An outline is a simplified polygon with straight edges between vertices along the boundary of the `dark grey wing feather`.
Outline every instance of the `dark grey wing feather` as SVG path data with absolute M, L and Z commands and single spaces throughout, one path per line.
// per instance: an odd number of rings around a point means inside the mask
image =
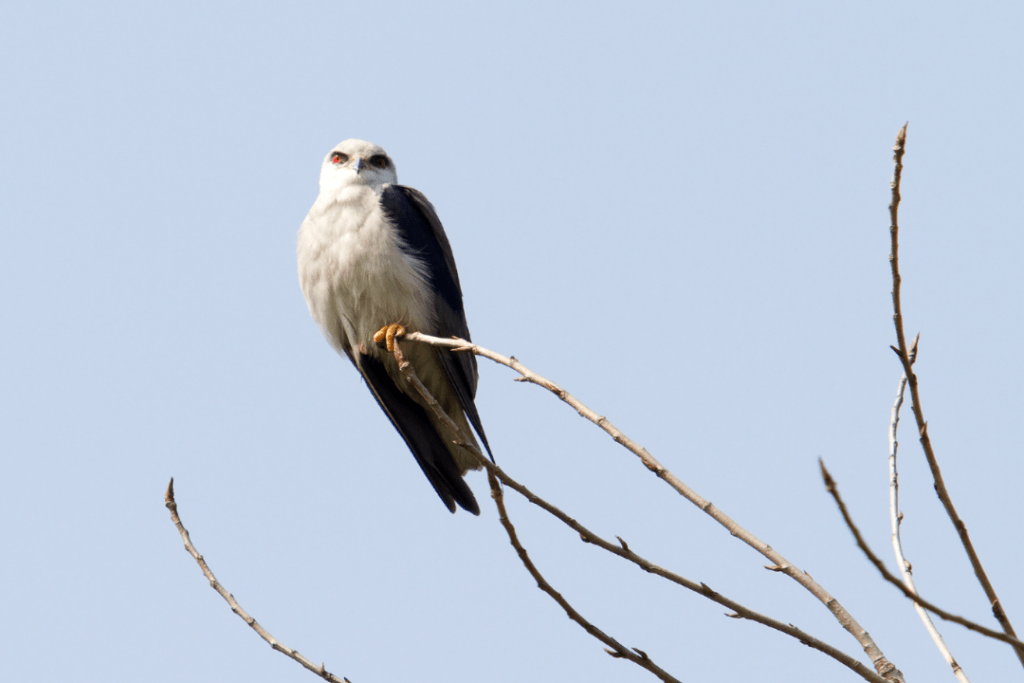
M 465 315 L 457 270 L 451 248 L 441 223 L 433 207 L 424 195 L 415 189 L 398 185 L 388 185 L 382 193 L 381 202 L 385 212 L 397 228 L 411 254 L 423 261 L 428 269 L 435 294 L 434 305 L 436 329 L 423 331 L 435 336 L 446 337 L 456 336 L 467 340 L 471 339 Z M 458 398 L 460 405 L 494 460 L 474 402 L 478 373 L 475 355 L 468 353 L 455 354 L 446 350 L 438 350 L 439 356 L 446 375 Z
M 445 505 L 454 513 L 456 504 L 475 515 L 479 515 L 480 511 L 478 504 L 471 490 L 464 480 L 446 444 L 434 428 L 425 410 L 397 387 L 387 372 L 382 362 L 374 357 L 359 353 L 356 365 L 378 403 L 407 444 L 424 473 Z

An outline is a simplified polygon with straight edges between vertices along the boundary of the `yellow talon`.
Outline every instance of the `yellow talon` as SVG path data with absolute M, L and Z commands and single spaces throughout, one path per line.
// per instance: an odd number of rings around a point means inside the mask
M 379 346 L 383 344 L 385 345 L 389 353 L 393 353 L 395 340 L 405 334 L 406 331 L 403 325 L 397 323 L 384 326 L 374 334 L 373 339 L 375 344 Z

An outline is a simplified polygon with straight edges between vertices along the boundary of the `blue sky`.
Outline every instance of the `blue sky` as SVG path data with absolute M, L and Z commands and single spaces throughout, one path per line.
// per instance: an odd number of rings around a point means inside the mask
M 910 607 L 858 553 L 819 481 L 816 458 L 824 457 L 868 539 L 890 564 L 885 431 L 901 367 L 892 352 L 887 204 L 893 139 L 909 119 L 901 239 L 906 330 L 923 334 L 918 368 L 929 427 L 949 487 L 1009 614 L 1024 629 L 1019 439 L 1024 237 L 1021 8 L 1007 3 L 636 3 L 176 3 L 11 3 L 0 9 L 0 221 L 0 314 L 0 544 L 4 547 L 0 666 L 4 680 L 315 680 L 247 629 L 209 588 L 171 526 L 162 496 L 173 475 L 185 525 L 223 583 L 275 637 L 353 681 L 655 680 L 630 664 L 611 659 L 534 586 L 500 528 L 482 475 L 469 476 L 484 513 L 449 516 L 348 362 L 331 351 L 308 316 L 295 275 L 295 232 L 315 197 L 322 156 L 339 140 L 358 136 L 386 147 L 402 182 L 422 190 L 436 206 L 456 253 L 473 338 L 558 382 L 649 450 L 687 483 L 815 577 L 849 609 L 911 681 L 950 676 Z M 622 537 L 647 558 L 865 658 L 822 606 L 653 477 L 635 459 L 557 400 L 483 360 L 477 401 L 496 459 L 506 470 L 601 534 Z M 763 627 L 724 618 L 722 608 L 605 556 L 510 494 L 510 511 L 536 564 L 582 613 L 684 680 L 860 680 L 829 659 Z M 905 543 L 921 593 L 953 611 L 993 624 L 905 420 L 901 464 Z M 1009 649 L 940 623 L 952 651 L 974 681 L 1006 680 L 1021 669 Z

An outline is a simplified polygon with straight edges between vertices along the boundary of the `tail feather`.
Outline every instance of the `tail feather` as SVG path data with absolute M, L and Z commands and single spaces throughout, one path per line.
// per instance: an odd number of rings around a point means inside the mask
M 357 366 L 378 403 L 407 444 L 427 478 L 441 499 L 453 514 L 457 504 L 474 515 L 479 515 L 480 509 L 472 491 L 461 475 L 445 441 L 434 427 L 425 409 L 395 385 L 382 362 L 373 356 L 359 354 Z

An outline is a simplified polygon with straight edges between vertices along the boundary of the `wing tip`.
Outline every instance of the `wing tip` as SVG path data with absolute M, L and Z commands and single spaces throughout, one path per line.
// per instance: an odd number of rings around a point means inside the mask
M 441 476 L 436 479 L 428 474 L 428 479 L 434 488 L 439 497 L 451 513 L 455 513 L 458 507 L 476 516 L 480 516 L 480 507 L 472 491 L 461 475 L 456 482 Z M 442 473 L 435 471 L 435 475 Z

